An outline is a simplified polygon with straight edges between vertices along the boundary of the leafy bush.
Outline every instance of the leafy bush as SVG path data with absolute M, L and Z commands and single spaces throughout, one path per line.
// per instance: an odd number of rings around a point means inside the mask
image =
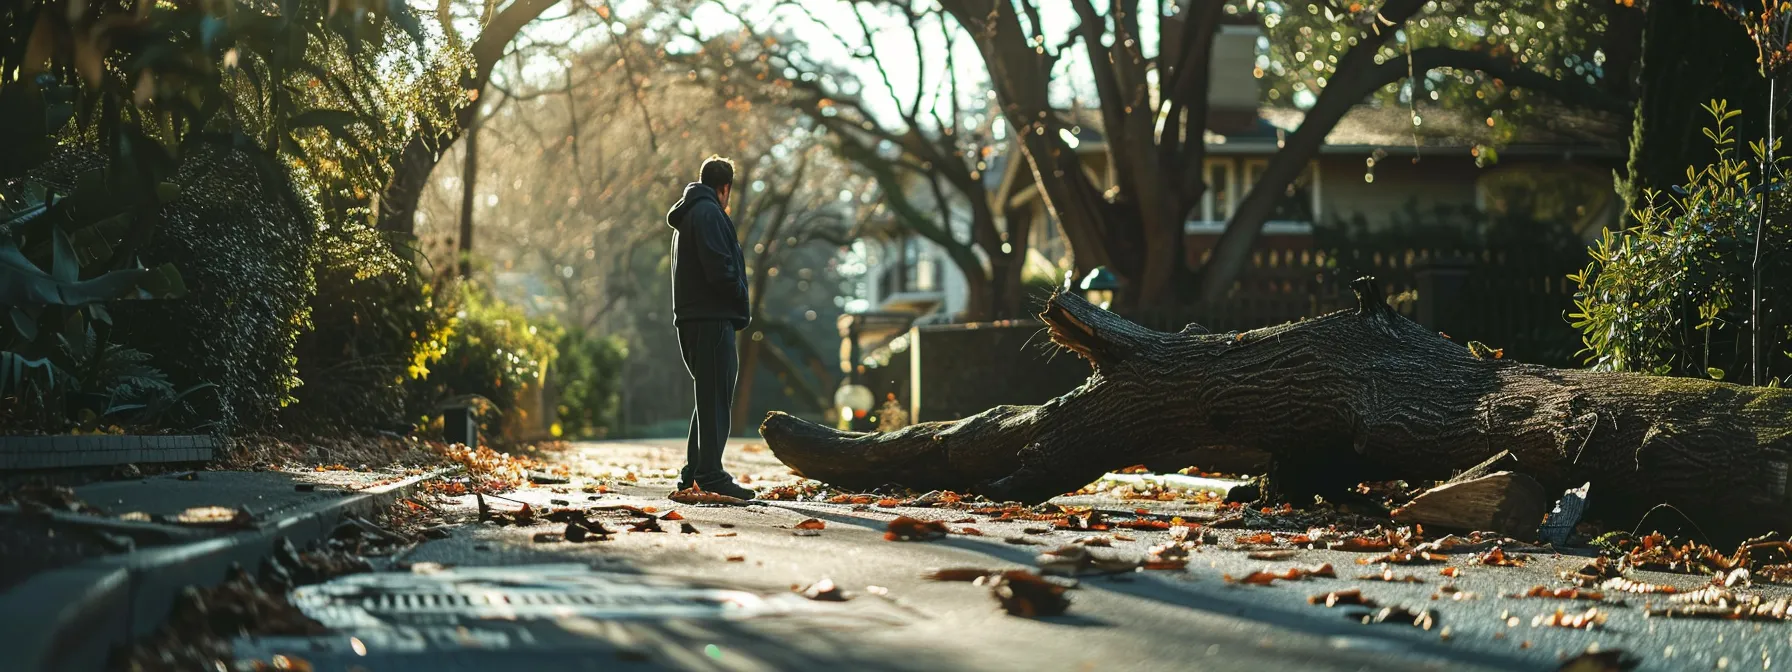
M 31 340 L 24 331 L 55 335 L 62 340 L 0 357 L 21 384 L 41 393 L 63 377 L 50 356 L 87 352 L 96 372 L 144 364 L 137 350 L 152 356 L 175 385 L 215 383 L 215 394 L 189 399 L 218 432 L 268 426 L 299 388 L 295 343 L 308 323 L 314 272 L 381 262 L 375 258 L 332 257 L 333 266 L 321 269 L 317 236 L 327 208 L 339 214 L 345 202 L 363 202 L 388 179 L 391 162 L 420 124 L 442 124 L 468 97 L 458 82 L 469 63 L 458 40 L 427 36 L 416 14 L 403 3 L 380 0 L 289 0 L 276 11 L 237 11 L 233 3 L 83 3 L 70 0 L 42 0 L 0 5 L 0 134 L 0 183 L 28 173 L 49 193 L 74 194 L 80 207 L 60 213 L 48 199 L 0 202 L 0 219 L 54 220 L 81 261 L 79 276 L 64 277 L 64 264 L 49 260 L 50 235 L 21 231 L 24 260 L 9 264 L 20 273 L 49 274 L 59 287 L 106 278 L 105 269 L 125 269 L 136 259 L 180 265 L 185 284 L 193 290 L 186 300 L 157 306 L 137 301 L 98 313 L 99 297 L 64 300 L 48 318 L 36 303 L 12 314 L 0 349 Z M 69 309 L 83 314 L 93 333 L 63 325 Z M 326 254 L 365 255 L 369 247 L 338 246 L 321 249 Z M 44 396 L 33 413 L 51 413 L 61 406 Z M 0 184 L 15 197 L 31 193 L 18 184 Z M 39 331 L 19 316 L 55 324 Z M 0 287 L 20 286 L 0 276 Z
M 1714 120 L 1706 132 L 1717 150 L 1714 162 L 1701 169 L 1688 167 L 1686 184 L 1666 194 L 1646 190 L 1645 205 L 1633 213 L 1638 224 L 1622 231 L 1606 231 L 1583 271 L 1570 277 L 1580 285 L 1572 324 L 1581 331 L 1588 363 L 1599 369 L 1742 380 L 1750 361 L 1750 298 L 1755 276 L 1756 231 L 1766 193 L 1766 227 L 1761 231 L 1759 285 L 1766 321 L 1762 341 L 1769 354 L 1788 347 L 1787 301 L 1779 294 L 1792 286 L 1792 222 L 1787 216 L 1792 206 L 1776 177 L 1763 192 L 1756 172 L 1763 147 L 1753 142 L 1754 157 L 1744 158 L 1730 120 L 1742 114 L 1718 100 L 1704 107 Z M 1770 377 L 1792 373 L 1786 359 L 1772 355 L 1763 368 Z
M 442 294 L 452 300 L 443 307 L 451 316 L 443 354 L 425 376 L 411 381 L 410 399 L 414 417 L 422 419 L 439 412 L 444 405 L 477 398 L 489 402 L 491 412 L 482 414 L 487 434 L 497 435 L 502 416 L 515 410 L 527 385 L 540 383 L 556 355 L 555 343 L 560 337 L 559 328 L 550 322 L 532 323 L 520 308 L 493 299 L 482 289 L 470 283 L 456 282 Z
M 402 431 L 415 424 L 406 396 L 410 381 L 426 376 L 447 349 L 451 316 L 435 303 L 435 290 L 408 247 L 393 248 L 382 235 L 363 224 L 349 222 L 328 228 L 320 238 L 315 270 L 317 287 L 310 304 L 311 328 L 300 335 L 295 350 L 299 377 L 305 382 L 293 393 L 298 401 L 284 412 L 282 417 L 305 425 Z
M 548 376 L 560 393 L 557 412 L 561 435 L 570 438 L 602 438 L 618 432 L 619 393 L 623 366 L 628 356 L 627 342 L 619 336 L 597 337 L 572 329 L 560 341 L 556 358 Z
M 217 431 L 227 432 L 267 427 L 299 385 L 293 348 L 304 325 L 314 287 L 312 264 L 317 252 L 312 217 L 281 174 L 260 169 L 266 157 L 253 152 L 203 145 L 193 150 L 179 173 L 180 196 L 163 210 L 160 231 L 143 250 L 146 261 L 179 263 L 189 293 L 183 300 L 162 305 L 131 305 L 117 310 L 119 340 L 153 354 L 179 385 L 213 383 L 217 391 L 194 402 L 203 417 L 215 419 Z
M 137 263 L 137 236 L 156 227 L 155 206 L 173 197 L 174 186 L 160 181 L 158 171 L 87 168 L 58 185 L 28 173 L 54 152 L 47 129 L 63 125 L 71 114 L 65 86 L 44 88 L 32 81 L 14 81 L 0 87 L 0 146 L 20 148 L 0 162 L 0 350 L 0 426 L 56 432 L 67 429 L 92 430 L 102 425 L 150 425 L 180 397 L 160 370 L 148 365 L 146 353 L 111 342 L 112 316 L 105 304 L 119 300 L 175 297 L 184 291 L 180 274 L 169 264 L 147 269 Z M 119 154 L 136 157 L 127 147 Z

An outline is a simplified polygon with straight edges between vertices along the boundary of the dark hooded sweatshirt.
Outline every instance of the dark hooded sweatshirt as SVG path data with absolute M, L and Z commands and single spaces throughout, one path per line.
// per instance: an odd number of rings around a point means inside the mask
M 744 254 L 737 241 L 736 229 L 721 207 L 716 190 L 699 182 L 687 185 L 680 201 L 667 214 L 667 225 L 674 229 L 672 262 L 674 319 L 676 325 L 697 321 L 729 321 L 737 331 L 747 328 L 750 318 Z

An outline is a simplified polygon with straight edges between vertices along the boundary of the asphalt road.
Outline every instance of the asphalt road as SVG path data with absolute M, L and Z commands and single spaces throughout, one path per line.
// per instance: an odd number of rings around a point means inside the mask
M 518 577 L 469 580 L 453 588 L 472 602 L 511 588 L 580 594 L 559 600 L 511 595 L 499 611 L 453 606 L 414 609 L 395 630 L 393 621 L 346 614 L 335 634 L 317 638 L 240 641 L 241 658 L 264 658 L 280 653 L 304 658 L 315 669 L 686 669 L 775 670 L 817 668 L 911 670 L 1550 670 L 1589 648 L 1628 650 L 1643 659 L 1645 670 L 1769 669 L 1792 653 L 1792 624 L 1643 618 L 1643 597 L 1631 596 L 1621 605 L 1503 597 L 1536 585 L 1565 586 L 1556 573 L 1585 563 L 1580 556 L 1536 556 L 1523 568 L 1467 566 L 1468 556 L 1453 556 L 1446 565 L 1393 567 L 1425 581 L 1413 584 L 1358 580 L 1378 568 L 1356 564 L 1366 554 L 1305 550 L 1289 560 L 1257 561 L 1231 546 L 1232 532 L 1194 554 L 1187 569 L 1080 578 L 1066 615 L 1035 619 L 1007 615 L 983 585 L 923 580 L 923 570 L 948 567 L 1033 568 L 1035 554 L 1093 532 L 1026 533 L 1041 524 L 984 520 L 966 524 L 985 533 L 924 542 L 886 542 L 882 531 L 896 513 L 951 522 L 968 516 L 962 511 L 923 508 L 889 509 L 817 503 L 765 502 L 742 508 L 682 506 L 663 499 L 672 482 L 650 475 L 682 458 L 674 447 L 594 443 L 567 457 L 585 474 L 635 474 L 637 481 L 591 500 L 578 486 L 536 486 L 508 496 L 546 508 L 556 499 L 594 506 L 626 504 L 678 511 L 699 532 L 626 532 L 602 543 L 535 542 L 533 536 L 563 526 L 505 527 L 468 522 L 456 528 L 451 538 L 423 544 L 397 560 L 455 567 L 436 579 L 474 568 L 506 568 Z M 1429 631 L 1403 624 L 1366 624 L 1346 618 L 1347 609 L 1310 605 L 1310 595 L 1354 587 L 1382 604 L 1434 609 L 1438 621 Z M 1331 562 L 1341 577 L 1257 586 L 1231 584 L 1221 576 Z M 1603 626 L 1588 631 L 1532 624 L 1535 616 L 1592 607 L 1610 614 Z M 730 468 L 763 481 L 777 478 L 768 456 L 736 450 Z M 851 597 L 845 602 L 808 601 L 790 589 L 828 577 Z M 1112 552 L 1138 555 L 1167 536 L 1163 531 L 1123 531 Z M 1703 577 L 1655 574 L 1633 578 L 1691 588 L 1704 584 Z M 796 536 L 791 527 L 810 516 L 828 523 L 816 536 Z M 346 605 L 378 592 L 362 587 L 338 589 Z M 1445 582 L 1477 597 L 1431 599 Z M 1438 573 L 1441 566 L 1457 566 L 1462 575 L 1452 580 Z M 1043 545 L 1013 546 L 1005 537 L 1026 537 Z M 1785 589 L 1756 587 L 1755 591 L 1775 596 Z M 471 497 L 456 505 L 470 515 Z

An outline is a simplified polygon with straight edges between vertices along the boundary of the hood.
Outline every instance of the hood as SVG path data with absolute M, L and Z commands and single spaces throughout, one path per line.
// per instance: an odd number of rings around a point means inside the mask
M 677 230 L 685 220 L 685 214 L 699 203 L 708 202 L 716 205 L 719 210 L 720 206 L 717 192 L 710 187 L 699 182 L 688 183 L 681 198 L 667 214 L 667 225 Z

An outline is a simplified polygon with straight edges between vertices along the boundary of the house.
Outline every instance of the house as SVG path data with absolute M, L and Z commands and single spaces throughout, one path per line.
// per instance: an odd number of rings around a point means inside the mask
M 1611 188 L 1613 170 L 1623 166 L 1627 130 L 1611 120 L 1565 110 L 1546 110 L 1539 118 L 1496 139 L 1495 121 L 1428 104 L 1414 107 L 1364 104 L 1350 111 L 1330 133 L 1300 179 L 1283 194 L 1256 244 L 1256 262 L 1243 280 L 1284 260 L 1315 251 L 1315 227 L 1349 223 L 1370 231 L 1392 227 L 1405 218 L 1443 208 L 1493 214 L 1527 215 L 1563 223 L 1584 239 L 1595 239 L 1603 228 L 1618 223 L 1624 206 Z M 1261 106 L 1252 70 L 1257 40 L 1254 26 L 1225 26 L 1216 45 L 1215 77 L 1219 78 L 1206 138 L 1205 179 L 1209 187 L 1199 208 L 1184 225 L 1186 262 L 1195 269 L 1205 262 L 1238 203 L 1305 114 L 1297 108 Z M 902 351 L 911 326 L 950 322 L 964 303 L 964 282 L 943 251 L 918 237 L 886 243 L 871 270 L 859 305 L 867 309 L 841 317 L 843 371 L 888 360 Z M 1057 278 L 1075 266 L 1060 224 L 1049 213 L 1017 148 L 996 156 L 986 172 L 996 212 L 1033 217 L 1028 242 L 1029 266 Z M 1093 182 L 1104 189 L 1116 182 L 1097 121 L 1088 120 L 1078 126 L 1073 146 Z

